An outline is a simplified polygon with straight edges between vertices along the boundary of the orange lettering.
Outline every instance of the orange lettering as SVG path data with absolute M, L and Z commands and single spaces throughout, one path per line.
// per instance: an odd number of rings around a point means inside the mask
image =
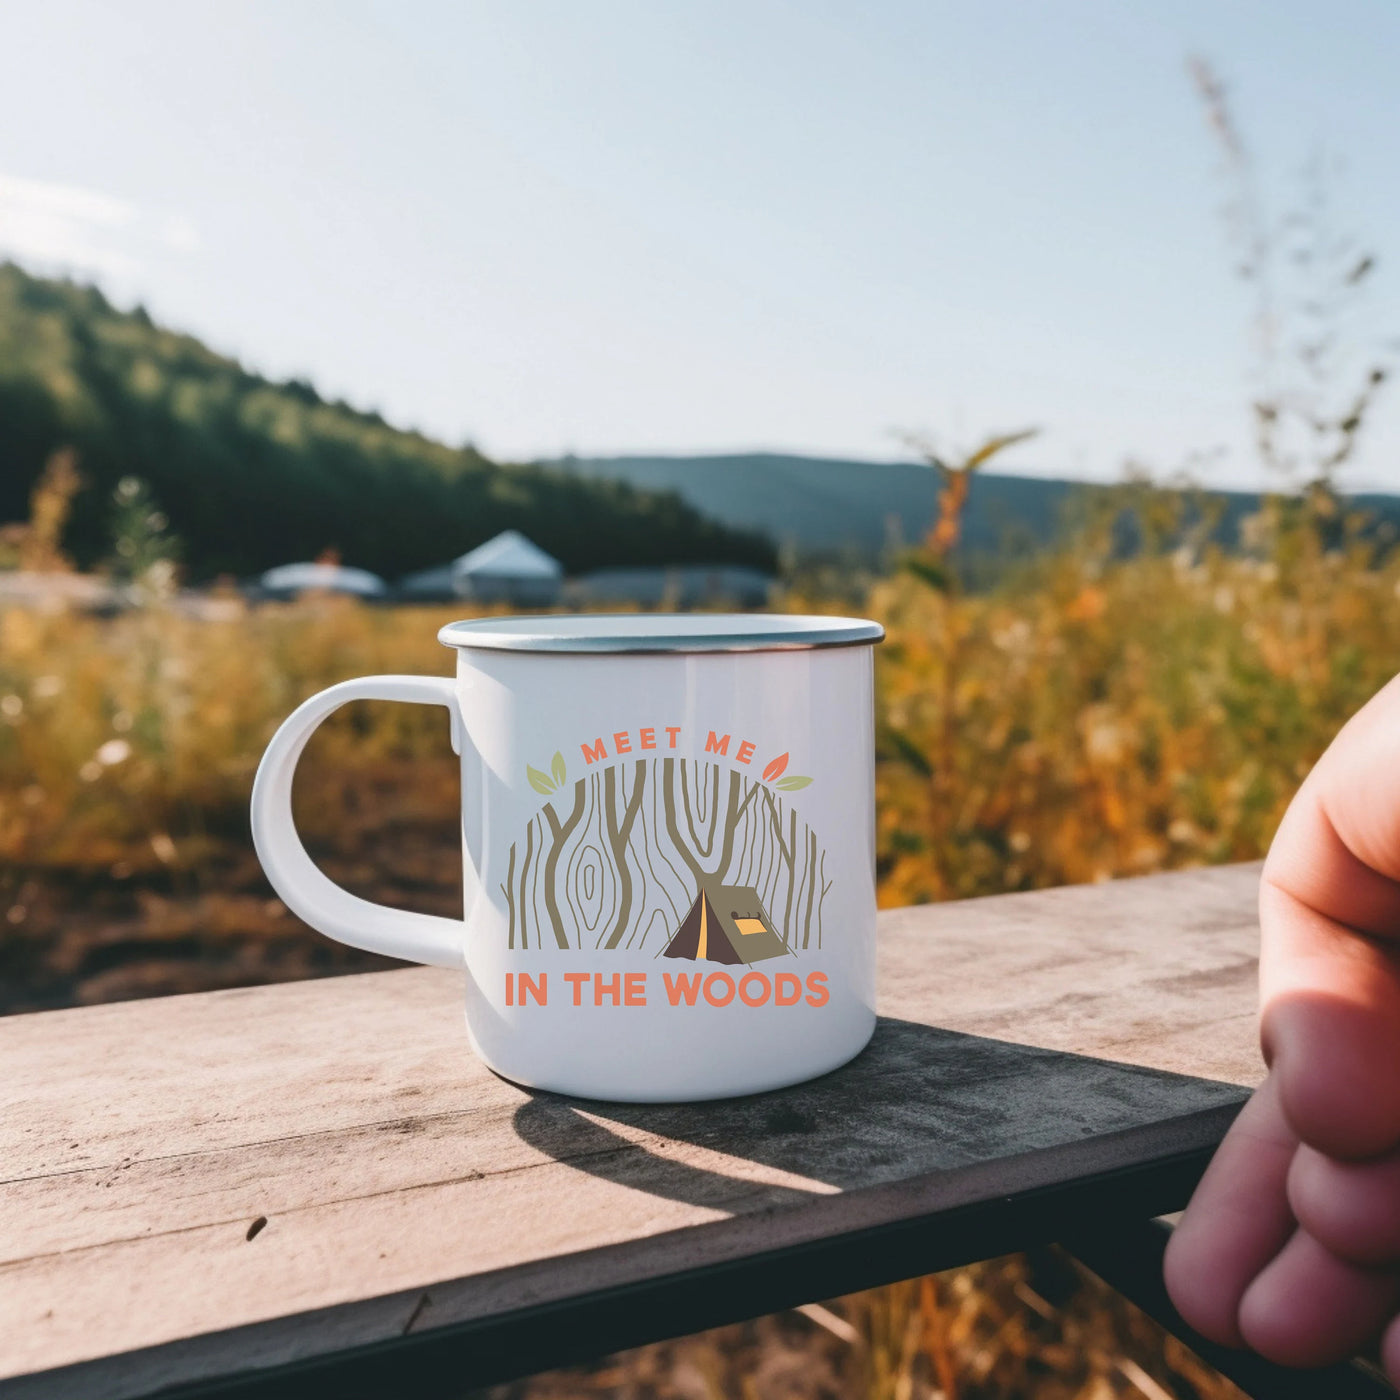
M 508 1007 L 514 1005 L 514 975 L 510 972 L 506 973 L 505 987 L 505 1003 Z
M 797 975 L 789 973 L 778 973 L 775 979 L 775 992 L 774 1001 L 777 1006 L 791 1006 L 796 1004 L 800 1001 L 802 994 L 802 981 Z
M 705 752 L 714 752 L 726 756 L 731 735 L 726 734 L 722 738 L 717 738 L 715 731 L 710 730 L 705 745 Z
M 682 1002 L 690 1007 L 695 1005 L 700 990 L 702 974 L 679 974 L 674 977 L 669 973 L 663 973 L 663 978 L 670 1005 L 675 1006 Z
M 613 735 L 615 747 L 615 752 L 620 755 L 631 751 L 630 738 L 626 732 L 620 732 Z
M 732 978 L 727 973 L 717 972 L 709 975 L 704 981 L 704 997 L 710 1004 L 718 1007 L 728 1005 L 733 999 L 735 992 L 735 986 Z M 714 990 L 718 984 L 723 990 L 722 996 Z
M 736 758 L 738 762 L 748 764 L 757 746 L 749 741 L 742 741 L 736 753 Z
M 826 974 L 819 972 L 813 972 L 807 976 L 806 982 L 807 988 L 806 1002 L 813 1007 L 820 1007 L 826 1005 L 829 999 Z
M 594 1006 L 602 1006 L 604 996 L 610 996 L 614 1006 L 619 1004 L 621 993 L 621 974 L 613 974 L 610 980 L 605 984 L 602 973 L 595 973 L 594 978 Z
M 524 973 L 519 974 L 518 980 L 520 1005 L 525 1006 L 528 996 L 533 996 L 538 1005 L 547 1005 L 547 973 L 542 972 L 539 976 L 538 983 L 529 975 Z
M 765 1004 L 769 997 L 771 989 L 767 976 L 759 972 L 750 972 L 741 979 L 738 989 L 740 998 L 746 1005 L 755 1007 Z M 757 992 L 751 995 L 748 987 L 756 982 L 758 988 Z
M 656 749 L 655 728 L 644 728 L 639 731 L 640 748 L 644 750 Z
M 586 764 L 591 764 L 607 757 L 604 742 L 600 736 L 592 747 L 586 744 L 581 744 L 581 748 Z
M 680 732 L 680 727 L 672 727 L 668 726 L 664 728 L 669 738 L 669 747 L 673 749 L 677 746 L 677 739 Z
M 582 987 L 590 978 L 590 973 L 564 973 L 565 981 L 570 982 L 573 988 L 573 1005 L 577 1007 L 582 1005 Z
M 625 973 L 624 980 L 624 1005 L 631 1006 L 646 1006 L 645 985 L 646 973 Z

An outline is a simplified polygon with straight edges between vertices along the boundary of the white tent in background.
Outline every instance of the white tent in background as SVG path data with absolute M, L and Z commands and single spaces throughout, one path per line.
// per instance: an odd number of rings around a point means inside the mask
M 485 601 L 496 600 L 524 603 L 549 603 L 557 599 L 563 576 L 562 565 L 517 530 L 507 530 L 456 560 L 450 567 L 456 595 Z
M 386 596 L 387 586 L 382 579 L 366 570 L 327 563 L 311 562 L 298 562 L 275 567 L 263 573 L 258 580 L 258 591 L 271 598 L 294 598 L 305 593 L 318 592 L 345 594 L 367 599 L 377 599 Z
M 505 602 L 521 605 L 549 605 L 558 599 L 564 574 L 561 564 L 518 531 L 511 528 L 446 565 L 411 575 L 401 580 L 397 591 L 402 598 L 454 597 L 486 602 Z

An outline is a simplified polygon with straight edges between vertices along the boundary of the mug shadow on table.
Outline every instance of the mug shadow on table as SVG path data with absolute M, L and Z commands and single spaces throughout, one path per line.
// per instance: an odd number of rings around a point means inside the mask
M 625 1105 L 582 1100 L 537 1091 L 515 1111 L 514 1125 L 522 1140 L 563 1165 L 655 1196 L 728 1213 L 785 1205 L 1139 1129 L 1208 1110 L 1238 1107 L 1247 1095 L 1238 1086 L 946 1030 L 892 1018 L 880 1018 L 870 1045 L 853 1062 L 804 1085 L 743 1098 L 677 1105 Z M 749 1177 L 741 1161 L 769 1169 Z M 711 1153 L 732 1159 L 736 1166 L 726 1171 Z M 772 1181 L 773 1171 L 804 1181 Z

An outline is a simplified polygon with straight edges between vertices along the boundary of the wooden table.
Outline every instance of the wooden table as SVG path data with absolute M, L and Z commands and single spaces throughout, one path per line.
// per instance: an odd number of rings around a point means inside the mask
M 1260 1070 L 1254 1021 L 1257 866 L 1242 866 L 885 913 L 881 919 L 881 1023 L 871 1047 L 853 1064 L 808 1086 L 738 1101 L 677 1107 L 617 1107 L 525 1092 L 482 1069 L 464 1042 L 459 975 L 421 968 L 0 1019 L 0 1377 L 0 1395 L 116 1399 L 168 1388 L 177 1395 L 435 1395 L 1046 1241 L 1106 1219 L 1137 1219 L 1179 1208 Z

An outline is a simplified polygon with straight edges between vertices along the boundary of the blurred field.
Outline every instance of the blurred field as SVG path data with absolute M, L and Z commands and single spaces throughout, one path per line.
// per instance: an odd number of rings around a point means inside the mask
M 1242 1400 L 1242 1394 L 1084 1270 L 1054 1249 L 994 1261 L 606 1358 L 598 1363 L 477 1393 L 470 1400 L 569 1400 L 605 1396 L 620 1400 L 938 1400 L 1165 1400 Z
M 867 606 L 890 630 L 880 657 L 879 843 L 882 902 L 892 905 L 1094 880 L 1261 856 L 1298 783 L 1345 720 L 1400 667 L 1400 562 L 1328 497 L 1308 506 L 1277 501 L 1250 523 L 1255 548 L 1236 554 L 1193 540 L 1176 507 L 1154 525 L 1150 498 L 1141 498 L 1143 533 L 1172 543 L 1118 560 L 1111 516 L 1087 524 L 1068 548 L 1031 565 L 1015 580 L 989 596 L 967 598 L 928 588 L 910 571 L 873 589 Z
M 1400 654 L 1400 565 L 1359 532 L 1281 516 L 1260 521 L 1261 547 L 1242 556 L 1195 544 L 1169 521 L 1171 546 L 1117 559 L 1111 522 L 1086 522 L 1071 543 L 985 594 L 969 596 L 937 580 L 921 556 L 853 601 L 794 590 L 788 608 L 830 611 L 856 606 L 885 623 L 890 637 L 878 653 L 879 897 L 887 906 L 1084 881 L 1260 855 L 1298 781 L 1343 721 L 1395 671 Z M 0 959 L 6 1010 L 295 976 L 370 964 L 302 930 L 273 899 L 250 854 L 246 804 L 259 753 L 279 720 L 305 696 L 345 676 L 386 671 L 449 673 L 452 659 L 434 633 L 457 609 L 375 609 L 332 598 L 248 611 L 230 597 L 216 619 L 190 617 L 157 602 L 111 620 L 14 608 L 0 614 Z M 457 780 L 440 713 L 423 707 L 365 704 L 341 712 L 314 738 L 298 781 L 299 821 L 330 871 L 359 892 L 442 913 L 458 909 Z
M 7 911 L 0 966 L 4 1011 L 284 979 L 391 964 L 320 939 L 287 915 L 263 880 L 250 846 L 246 809 L 257 758 L 276 724 L 300 699 L 334 680 L 365 672 L 450 670 L 450 657 L 433 639 L 443 615 L 366 610 L 338 599 L 248 612 L 230 601 L 222 621 L 198 620 L 155 605 L 111 620 L 13 609 L 0 616 L 0 897 Z M 456 832 L 457 775 L 444 727 L 414 707 L 383 705 L 338 715 L 317 737 L 298 788 L 298 814 L 311 848 L 339 880 L 376 897 L 448 915 L 460 912 L 460 868 Z
M 1343 721 L 1396 670 L 1400 654 L 1400 563 L 1327 503 L 1266 509 L 1245 552 L 1222 553 L 1180 514 L 1157 522 L 1132 494 L 1145 547 L 1125 558 L 1111 517 L 1085 521 L 1061 551 L 1025 565 L 988 594 L 963 594 L 933 542 L 892 575 L 842 597 L 814 585 L 790 591 L 788 608 L 869 613 L 889 628 L 878 662 L 879 897 L 885 906 L 1098 879 L 1260 855 L 1297 783 Z M 230 597 L 215 618 L 193 618 L 157 600 L 113 620 L 15 609 L 0 614 L 0 1007 L 12 1011 L 385 966 L 308 932 L 272 897 L 252 858 L 245 811 L 257 757 L 276 724 L 304 696 L 345 676 L 386 671 L 449 672 L 453 658 L 434 639 L 452 609 L 378 610 L 328 598 L 249 610 Z M 1224 1396 L 1236 1393 L 1106 1290 L 1065 1264 L 1012 1259 L 831 1304 L 826 1322 L 787 1314 L 495 1391 L 493 1396 L 785 1396 L 1093 1400 L 1115 1395 Z M 341 712 L 314 738 L 298 781 L 298 816 L 313 851 L 335 878 L 367 896 L 440 913 L 460 912 L 456 769 L 440 712 L 412 706 L 362 705 Z

